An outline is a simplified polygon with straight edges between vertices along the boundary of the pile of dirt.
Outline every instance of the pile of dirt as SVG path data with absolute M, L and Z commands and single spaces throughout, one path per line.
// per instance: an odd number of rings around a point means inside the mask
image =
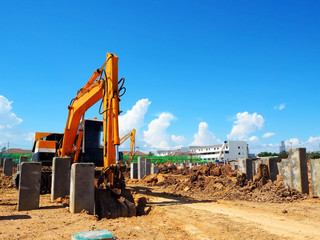
M 0 180 L 0 188 L 4 189 L 5 188 L 13 188 L 14 186 L 13 181 L 13 177 L 11 176 L 6 176 L 2 174 L 1 173 Z
M 161 166 L 161 173 L 152 175 L 146 176 L 138 183 L 160 186 L 170 192 L 197 198 L 208 199 L 224 199 L 233 200 L 235 199 L 262 202 L 291 202 L 295 200 L 308 198 L 308 194 L 303 194 L 293 189 L 287 188 L 284 185 L 281 180 L 273 182 L 270 179 L 267 165 L 261 164 L 258 169 L 258 173 L 253 180 L 247 180 L 246 174 L 232 170 L 230 165 L 220 166 L 211 163 L 209 164 L 195 167 L 191 169 L 178 169 L 174 166 Z

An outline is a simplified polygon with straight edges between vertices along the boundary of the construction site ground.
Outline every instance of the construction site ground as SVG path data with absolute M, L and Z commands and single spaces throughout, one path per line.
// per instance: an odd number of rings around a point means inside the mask
M 147 204 L 143 209 L 144 215 L 130 218 L 106 219 L 99 220 L 96 216 L 90 215 L 84 211 L 78 214 L 71 214 L 68 209 L 68 199 L 60 199 L 52 203 L 48 194 L 40 196 L 40 208 L 35 210 L 17 212 L 18 192 L 11 183 L 12 177 L 1 176 L 0 193 L 0 239 L 70 239 L 72 233 L 100 229 L 107 229 L 120 239 L 281 239 L 320 239 L 320 202 L 318 198 L 307 197 L 303 195 L 293 198 L 289 196 L 278 198 L 263 194 L 263 199 L 253 192 L 259 188 L 251 191 L 252 199 L 238 200 L 243 198 L 234 191 L 231 198 L 229 193 L 215 195 L 210 192 L 199 189 L 198 183 L 194 182 L 190 185 L 190 175 L 175 175 L 171 173 L 164 173 L 148 177 L 139 181 L 127 181 L 128 186 L 132 188 L 135 199 L 141 200 L 145 198 Z M 247 194 L 248 185 L 236 189 L 241 193 Z M 224 185 L 223 177 L 219 176 L 219 182 L 214 183 Z M 161 179 L 165 179 L 168 184 L 159 184 Z M 171 179 L 180 179 L 174 184 Z M 225 193 L 225 189 L 220 186 L 221 190 Z M 157 178 L 156 182 L 150 179 Z M 214 189 L 219 185 L 210 187 Z M 270 183 L 268 188 L 272 189 Z M 215 178 L 211 176 L 209 180 Z M 183 182 L 186 186 L 181 186 Z

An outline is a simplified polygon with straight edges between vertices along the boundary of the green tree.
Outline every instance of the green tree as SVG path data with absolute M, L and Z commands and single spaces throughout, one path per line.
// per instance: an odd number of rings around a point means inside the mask
M 150 151 L 149 150 L 148 156 L 154 156 L 154 153 Z
M 308 153 L 307 154 L 307 158 L 308 160 L 313 159 L 320 159 L 320 152 L 310 152 Z
M 256 156 L 261 157 L 277 156 L 278 154 L 277 153 L 265 152 L 261 152 Z
M 2 147 L 1 150 L 1 152 L 4 152 L 8 149 L 6 147 Z
M 288 158 L 288 152 L 285 151 L 281 151 L 278 156 L 279 160 Z

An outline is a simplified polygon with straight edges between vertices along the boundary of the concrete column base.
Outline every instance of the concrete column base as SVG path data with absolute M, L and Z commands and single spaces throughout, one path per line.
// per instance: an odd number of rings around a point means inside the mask
M 246 174 L 247 175 L 247 179 L 249 180 L 253 180 L 253 175 L 252 164 L 252 160 L 250 159 L 239 159 L 238 161 L 239 171 L 240 171 Z
M 138 157 L 138 164 L 137 162 L 138 170 L 138 178 L 139 180 L 143 178 L 146 174 L 145 169 L 146 171 L 145 165 L 145 161 L 146 161 L 144 157 Z
M 311 172 L 311 176 L 312 192 L 313 196 L 317 196 L 320 197 L 320 159 L 311 159 L 310 162 Z
M 145 161 L 145 174 L 146 176 L 150 175 L 151 171 L 151 163 L 150 159 L 146 158 Z
M 65 197 L 65 196 L 70 194 L 70 176 L 71 158 L 69 157 L 54 157 L 53 160 L 52 176 L 51 191 L 51 201 L 53 201 L 59 197 Z
M 131 163 L 130 166 L 131 166 L 130 169 L 130 178 L 132 179 L 136 179 L 138 178 L 138 174 L 137 163 Z
M 18 210 L 19 211 L 23 211 L 35 209 L 39 208 L 40 187 L 41 181 L 41 163 L 36 162 L 32 162 L 28 163 L 24 162 L 21 165 L 20 173 L 19 186 Z
M 95 203 L 94 198 L 94 163 L 74 163 L 71 168 L 71 172 L 70 195 L 70 213 L 80 213 L 83 209 L 87 210 L 90 214 L 94 214 L 94 207 Z
M 12 159 L 5 158 L 4 160 L 3 173 L 4 175 L 8 176 L 12 176 L 13 168 L 13 163 Z

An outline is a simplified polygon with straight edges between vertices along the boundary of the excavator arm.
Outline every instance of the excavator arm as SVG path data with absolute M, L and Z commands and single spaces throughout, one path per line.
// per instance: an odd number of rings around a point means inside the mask
M 92 75 L 86 85 L 79 90 L 77 96 L 73 99 L 68 107 L 68 115 L 66 124 L 64 132 L 64 136 L 62 146 L 58 151 L 58 155 L 63 157 L 68 156 L 72 158 L 73 162 L 77 162 L 82 138 L 83 130 L 82 123 L 80 129 L 79 128 L 81 118 L 85 118 L 84 117 L 85 112 L 103 97 L 104 85 L 104 80 L 100 78 L 98 79 L 101 75 L 106 62 L 105 62 L 101 68 L 96 70 Z M 77 142 L 75 146 L 74 145 L 77 137 Z

